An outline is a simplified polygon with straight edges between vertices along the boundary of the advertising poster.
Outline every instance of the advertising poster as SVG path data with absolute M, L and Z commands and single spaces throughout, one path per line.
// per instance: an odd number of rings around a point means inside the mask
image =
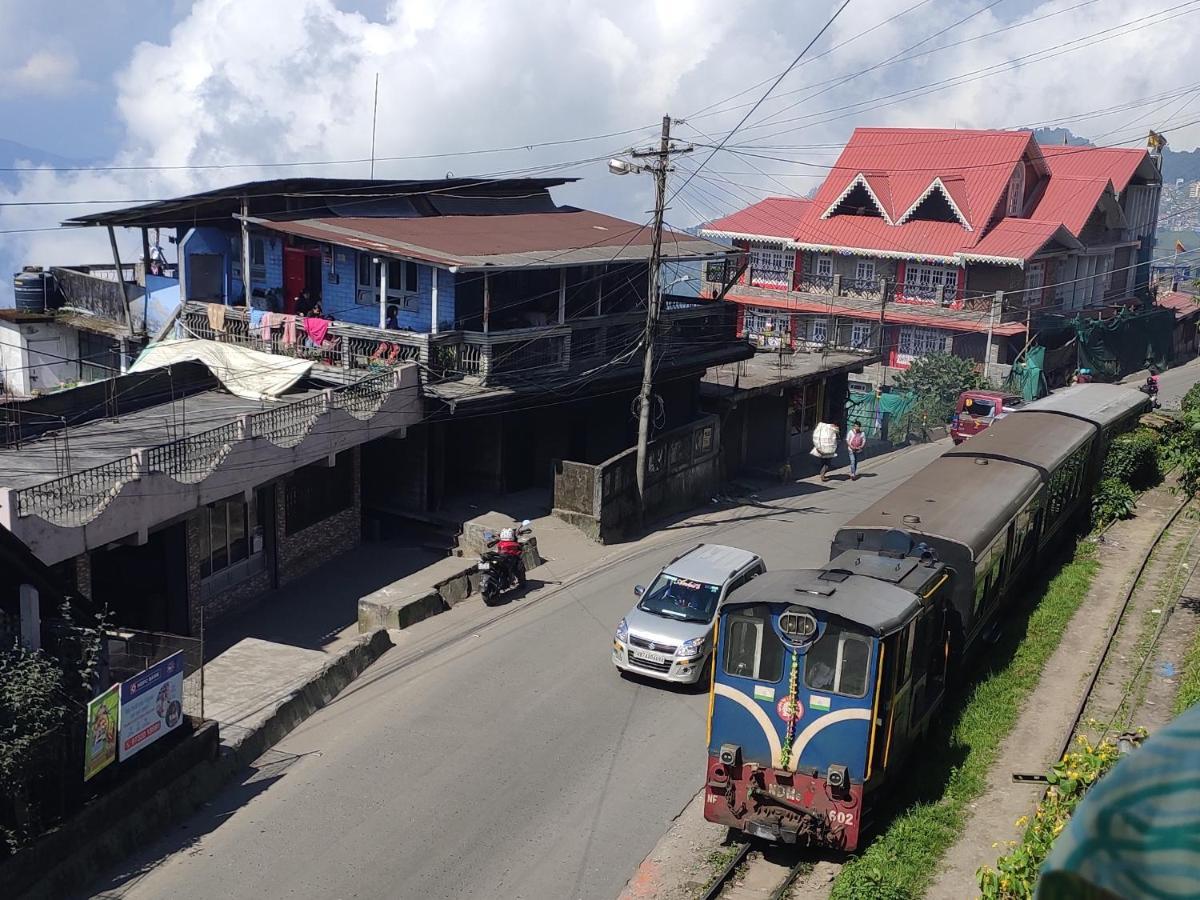
M 182 698 L 184 667 L 184 655 L 181 651 L 152 666 L 120 685 L 119 759 L 124 761 L 180 725 L 183 719 Z
M 114 685 L 105 692 L 89 701 L 87 709 L 87 726 L 84 750 L 84 781 L 88 780 L 116 760 L 118 723 L 120 700 L 119 685 Z

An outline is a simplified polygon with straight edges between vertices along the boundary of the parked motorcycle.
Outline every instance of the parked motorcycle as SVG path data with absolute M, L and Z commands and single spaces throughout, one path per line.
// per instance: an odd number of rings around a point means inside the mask
M 1152 402 L 1152 407 L 1156 409 L 1160 408 L 1160 403 L 1158 399 L 1159 387 L 1157 381 L 1154 377 L 1150 377 L 1140 386 L 1139 390 L 1148 395 Z
M 477 568 L 480 575 L 479 590 L 485 604 L 491 606 L 496 604 L 501 593 L 513 587 L 525 587 L 526 573 L 523 555 L 524 538 L 532 533 L 529 520 L 524 520 L 518 528 L 505 528 L 497 535 L 491 532 L 485 532 L 486 549 L 481 555 Z

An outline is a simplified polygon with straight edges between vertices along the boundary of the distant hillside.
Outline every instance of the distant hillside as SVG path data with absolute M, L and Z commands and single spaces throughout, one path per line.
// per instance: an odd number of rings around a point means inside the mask
M 1047 146 L 1060 145 L 1083 146 L 1090 146 L 1092 142 L 1087 139 L 1076 135 L 1066 128 L 1041 128 L 1034 130 L 1034 136 L 1040 145 Z
M 0 137 L 0 169 L 9 169 L 31 164 L 35 166 L 71 166 L 86 165 L 88 161 L 68 158 Z M 18 183 L 18 173 L 0 171 L 0 183 L 12 187 Z

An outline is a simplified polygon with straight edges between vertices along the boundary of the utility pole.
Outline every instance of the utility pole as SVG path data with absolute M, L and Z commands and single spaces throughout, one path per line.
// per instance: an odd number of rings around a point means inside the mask
M 646 489 L 648 470 L 648 450 L 653 390 L 654 352 L 659 323 L 661 299 L 660 278 L 662 236 L 667 177 L 672 168 L 669 160 L 674 153 L 691 152 L 691 147 L 673 147 L 670 142 L 671 117 L 667 114 L 663 117 L 660 143 L 657 149 L 630 152 L 633 157 L 651 159 L 643 166 L 636 166 L 617 160 L 610 161 L 610 170 L 617 174 L 632 172 L 648 171 L 655 177 L 655 205 L 653 218 L 651 254 L 649 260 L 647 315 L 644 339 L 644 368 L 638 408 L 639 422 L 636 463 L 636 480 L 640 513 L 644 517 L 646 509 Z
M 1003 291 L 997 291 L 993 298 L 991 306 L 985 348 L 985 356 L 982 374 L 983 378 L 986 382 L 990 376 L 990 368 L 992 349 L 993 334 L 995 322 L 1003 301 Z

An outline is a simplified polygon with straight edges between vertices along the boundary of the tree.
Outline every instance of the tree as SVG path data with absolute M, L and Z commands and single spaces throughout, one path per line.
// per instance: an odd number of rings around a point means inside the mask
M 935 426 L 946 423 L 954 412 L 957 399 L 962 391 L 985 387 L 982 377 L 975 371 L 975 361 L 946 353 L 934 353 L 916 358 L 907 370 L 902 372 L 896 377 L 894 386 L 898 389 L 910 392 L 914 398 L 914 403 L 910 410 L 910 427 L 921 425 Z

